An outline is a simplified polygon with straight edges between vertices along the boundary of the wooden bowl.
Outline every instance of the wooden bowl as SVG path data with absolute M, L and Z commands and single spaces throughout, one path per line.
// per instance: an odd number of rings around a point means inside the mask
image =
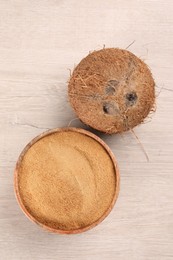
M 29 219 L 48 231 L 61 234 L 75 234 L 83 232 L 88 230 L 94 227 L 104 220 L 106 216 L 110 213 L 115 203 L 118 196 L 119 190 L 119 172 L 116 160 L 112 152 L 108 146 L 97 136 L 90 132 L 82 129 L 69 127 L 67 128 L 60 128 L 49 130 L 41 134 L 32 140 L 24 149 L 19 157 L 18 161 L 17 161 L 15 170 L 14 175 L 14 188 L 16 197 L 19 204 L 21 208 L 24 213 Z M 23 191 L 25 193 L 27 189 L 27 185 L 22 189 L 22 179 L 25 175 L 28 176 L 23 169 L 23 165 L 28 161 L 27 157 L 28 151 L 32 151 L 33 147 L 34 147 L 40 143 L 41 145 L 41 141 L 46 140 L 45 138 L 52 138 L 61 133 L 62 136 L 68 135 L 73 136 L 79 134 L 83 138 L 90 140 L 97 146 L 101 147 L 99 151 L 104 150 L 110 159 L 112 165 L 113 173 L 115 180 L 115 184 L 113 187 L 114 190 L 112 194 L 112 198 L 107 208 L 101 216 L 93 222 L 83 225 L 71 228 L 65 228 L 57 226 L 41 220 L 36 216 L 37 212 L 33 213 L 30 209 L 30 205 L 26 203 L 32 203 L 32 197 L 26 200 L 22 192 Z M 98 155 L 94 154 L 92 158 L 99 158 L 100 154 L 99 152 Z M 97 166 L 101 165 L 101 161 L 97 162 Z M 98 203 L 102 203 L 99 196 Z M 104 171 L 103 175 L 108 173 Z M 90 187 L 86 186 L 89 191 Z M 104 199 L 104 195 L 100 198 Z M 35 158 L 34 156 L 33 163 L 34 163 Z M 41 152 L 44 152 L 44 148 Z M 75 164 L 78 164 L 77 160 Z M 21 173 L 23 170 L 23 176 Z M 66 214 L 64 211 L 64 217 Z M 26 182 L 23 181 L 23 183 L 28 183 Z M 27 169 L 28 171 L 31 169 Z M 104 184 L 103 189 L 104 191 Z M 32 159 L 31 162 L 32 165 Z M 102 168 L 99 169 L 102 170 Z

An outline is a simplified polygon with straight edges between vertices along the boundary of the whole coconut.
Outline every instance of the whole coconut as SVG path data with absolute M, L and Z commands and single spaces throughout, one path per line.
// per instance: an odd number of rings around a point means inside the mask
M 69 82 L 68 90 L 70 102 L 80 119 L 86 124 L 100 131 L 107 133 L 113 133 L 122 132 L 131 129 L 141 123 L 142 123 L 154 106 L 155 98 L 154 80 L 150 71 L 146 64 L 144 62 L 129 51 L 116 48 L 108 48 L 92 52 L 80 62 L 74 70 Z

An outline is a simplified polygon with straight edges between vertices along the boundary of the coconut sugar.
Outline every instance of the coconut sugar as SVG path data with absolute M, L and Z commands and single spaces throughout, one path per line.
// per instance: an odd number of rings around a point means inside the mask
M 109 154 L 101 144 L 92 138 L 82 133 L 71 131 L 63 131 L 50 134 L 40 139 L 29 148 L 22 159 L 18 174 L 18 186 L 20 197 L 25 208 L 38 222 L 53 228 L 65 230 L 73 230 L 83 228 L 89 226 L 103 216 L 110 206 L 115 195 L 116 179 L 115 167 Z

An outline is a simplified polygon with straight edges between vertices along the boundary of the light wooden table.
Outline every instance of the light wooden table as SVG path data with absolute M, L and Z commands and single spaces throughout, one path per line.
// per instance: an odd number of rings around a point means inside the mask
M 71 259 L 88 260 L 168 260 L 173 259 L 173 60 L 173 0 L 100 0 L 96 1 L 58 0 L 0 0 L 0 167 L 0 260 L 9 260 Z M 40 133 L 50 128 L 67 126 L 75 116 L 67 100 L 67 84 L 70 69 L 92 50 L 98 50 L 104 46 L 125 48 L 135 40 L 128 49 L 144 59 L 151 68 L 157 84 L 156 90 L 159 95 L 157 99 L 157 111 L 147 123 L 135 128 L 135 132 L 143 145 L 149 157 L 149 163 L 137 141 L 131 133 L 124 134 L 124 138 L 118 135 L 114 136 L 100 135 L 114 152 L 118 160 L 121 173 L 121 189 L 119 198 L 115 207 L 107 219 L 94 229 L 81 235 L 65 236 L 50 234 L 43 231 L 29 221 L 20 210 L 14 196 L 13 187 L 13 170 L 19 154 L 27 142 Z M 72 126 L 85 127 L 77 120 L 72 122 Z

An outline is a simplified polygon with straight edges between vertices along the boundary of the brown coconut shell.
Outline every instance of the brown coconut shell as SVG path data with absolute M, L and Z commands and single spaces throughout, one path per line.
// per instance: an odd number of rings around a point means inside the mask
M 80 62 L 76 68 L 75 68 L 69 81 L 68 89 L 69 99 L 71 104 L 81 121 L 95 129 L 107 133 L 114 133 L 126 131 L 133 128 L 139 124 L 142 123 L 154 106 L 155 100 L 155 84 L 151 72 L 146 64 L 132 53 L 126 50 L 115 48 L 106 48 L 101 50 L 92 52 Z
M 21 208 L 24 213 L 30 220 L 38 225 L 44 229 L 51 232 L 61 234 L 75 234 L 83 232 L 95 227 L 97 225 L 103 221 L 108 215 L 111 211 L 117 199 L 119 192 L 120 177 L 119 172 L 118 166 L 115 157 L 109 147 L 97 136 L 90 132 L 83 129 L 69 127 L 67 128 L 58 128 L 49 130 L 41 134 L 32 140 L 24 149 L 19 157 L 18 161 L 17 161 L 15 170 L 14 175 L 14 189 L 17 200 Z M 47 222 L 41 221 L 30 212 L 29 208 L 27 208 L 21 195 L 20 188 L 19 179 L 20 181 L 20 171 L 23 159 L 26 154 L 31 147 L 37 142 L 41 139 L 47 137 L 47 136 L 58 132 L 58 133 L 63 132 L 67 132 L 69 131 L 79 133 L 84 135 L 93 139 L 101 145 L 105 150 L 109 156 L 113 164 L 114 168 L 115 177 L 116 181 L 114 191 L 113 197 L 111 202 L 107 209 L 101 217 L 100 217 L 94 222 L 89 225 L 76 229 L 72 229 L 67 230 L 61 229 L 51 225 Z M 64 212 L 65 215 L 68 212 Z

